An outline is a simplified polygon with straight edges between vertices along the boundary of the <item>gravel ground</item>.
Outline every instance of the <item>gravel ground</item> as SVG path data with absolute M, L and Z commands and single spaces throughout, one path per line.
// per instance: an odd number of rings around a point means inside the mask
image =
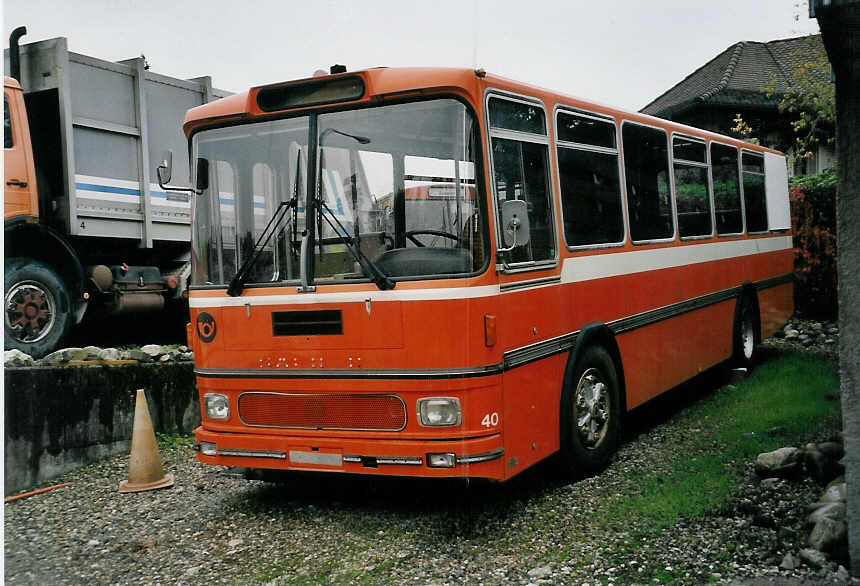
M 607 499 L 630 493 L 640 470 L 665 467 L 672 454 L 682 451 L 698 425 L 687 407 L 716 393 L 728 392 L 714 374 L 639 410 L 627 424 L 624 442 L 611 466 L 601 475 L 571 483 L 558 477 L 550 460 L 505 483 L 415 480 L 304 474 L 290 477 L 285 485 L 243 480 L 227 469 L 198 465 L 188 445 L 161 450 L 166 469 L 177 477 L 174 488 L 135 494 L 118 494 L 118 483 L 126 477 L 128 457 L 115 457 L 53 481 L 72 485 L 5 505 L 5 579 L 7 584 L 225 584 L 248 583 L 537 584 L 730 583 L 735 584 L 838 583 L 835 564 L 820 571 L 806 566 L 788 572 L 777 568 L 784 555 L 805 547 L 805 505 L 816 500 L 822 489 L 811 481 L 781 482 L 771 491 L 760 488 L 750 465 L 745 485 L 723 513 L 680 523 L 637 543 L 635 526 L 606 526 L 599 511 Z M 808 441 L 826 440 L 838 428 L 838 417 L 823 424 Z

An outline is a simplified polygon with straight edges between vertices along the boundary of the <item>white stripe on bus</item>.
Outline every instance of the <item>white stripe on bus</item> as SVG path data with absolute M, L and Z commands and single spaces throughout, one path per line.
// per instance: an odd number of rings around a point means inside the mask
M 792 248 L 792 236 L 779 236 L 763 239 L 755 239 L 705 243 L 685 246 L 679 246 L 575 257 L 564 259 L 562 270 L 562 283 L 571 283 L 697 264 Z

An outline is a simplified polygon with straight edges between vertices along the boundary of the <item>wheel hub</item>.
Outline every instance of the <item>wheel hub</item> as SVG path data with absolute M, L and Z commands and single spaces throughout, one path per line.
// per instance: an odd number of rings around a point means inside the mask
M 592 368 L 583 373 L 577 386 L 575 412 L 577 428 L 582 444 L 587 448 L 595 448 L 605 436 L 608 428 L 610 415 L 608 389 L 598 370 Z
M 749 359 L 752 357 L 754 348 L 755 340 L 752 320 L 749 318 L 745 318 L 742 327 L 741 340 L 745 359 Z
M 32 343 L 41 339 L 49 333 L 55 321 L 54 301 L 53 297 L 47 289 L 39 283 L 30 281 L 16 284 L 6 293 L 6 309 L 5 316 L 7 333 L 20 342 Z

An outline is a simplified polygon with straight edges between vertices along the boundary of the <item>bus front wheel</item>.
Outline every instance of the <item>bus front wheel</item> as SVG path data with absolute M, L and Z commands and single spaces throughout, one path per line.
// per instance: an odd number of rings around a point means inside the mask
M 569 471 L 575 475 L 596 473 L 605 468 L 617 447 L 620 424 L 620 398 L 618 378 L 614 363 L 607 351 L 602 346 L 589 346 L 578 356 L 571 375 L 565 382 L 561 405 L 561 455 Z

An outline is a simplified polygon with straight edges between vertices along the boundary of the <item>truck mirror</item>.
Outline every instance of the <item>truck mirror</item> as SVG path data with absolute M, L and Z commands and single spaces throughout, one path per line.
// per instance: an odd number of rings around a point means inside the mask
M 163 153 L 163 159 L 156 169 L 160 186 L 162 187 L 171 181 L 172 175 L 172 151 L 168 150 Z
M 527 244 L 530 239 L 529 219 L 527 209 L 527 203 L 523 200 L 507 200 L 502 203 L 501 211 L 502 215 L 502 221 L 501 225 L 504 245 L 506 250 L 510 250 L 517 246 L 521 246 Z
M 208 159 L 201 157 L 197 158 L 196 171 L 196 189 L 198 193 L 206 190 L 209 186 L 209 168 Z

